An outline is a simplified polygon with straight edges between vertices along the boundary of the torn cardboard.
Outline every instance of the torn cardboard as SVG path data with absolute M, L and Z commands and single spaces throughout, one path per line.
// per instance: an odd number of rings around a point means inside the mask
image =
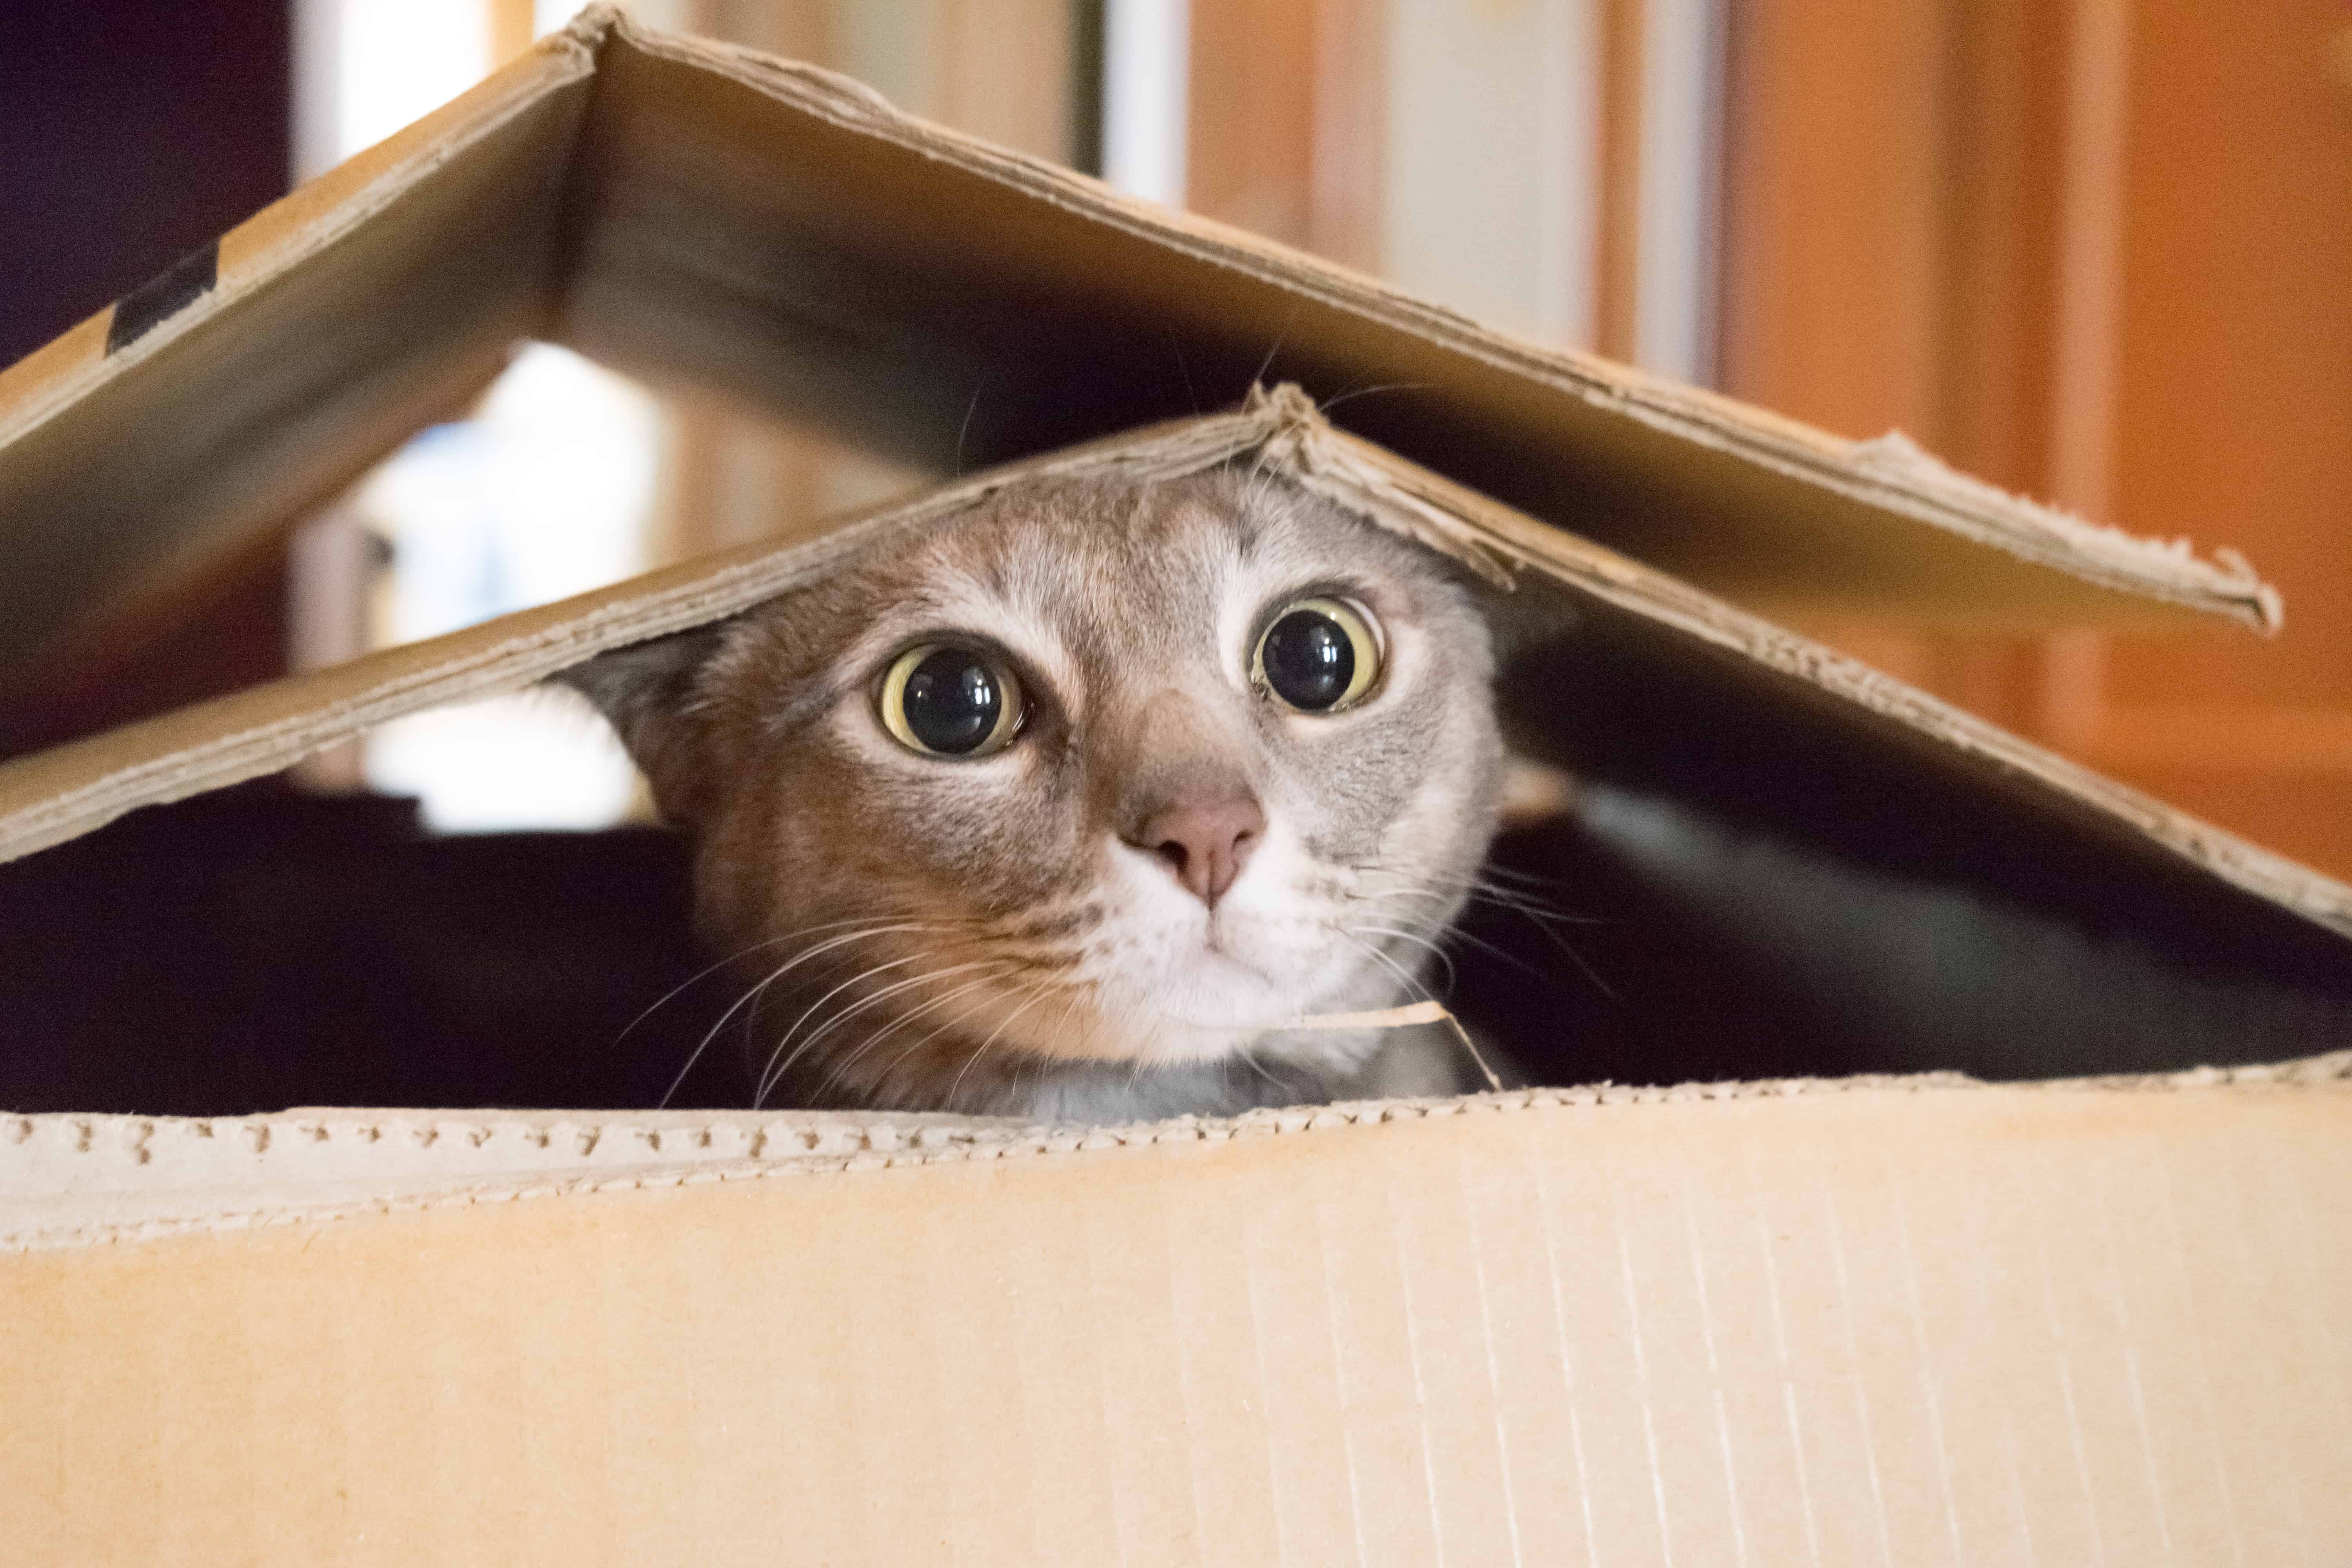
M 2046 810 L 2129 832 L 2246 891 L 2352 935 L 2352 890 L 2153 801 L 1635 562 L 1543 524 L 1332 426 L 1300 391 L 1287 387 L 1233 414 L 1189 419 L 992 471 L 848 522 L 812 543 L 745 546 L 565 601 L 216 700 L 0 766 L 0 861 L 30 853 L 94 828 L 125 812 L 276 772 L 326 746 L 415 709 L 515 689 L 607 649 L 731 615 L 821 576 L 832 563 L 892 531 L 939 526 L 995 489 L 1034 476 L 1172 477 L 1242 458 L 1459 560 L 1493 584 L 1531 570 L 1556 591 L 1637 617 L 1692 648 L 1716 653 L 1835 698 L 1853 726 L 1897 745 L 1934 739 L 1919 765 L 1973 773 L 2032 790 Z
M 2245 567 L 2095 527 L 1960 478 L 1905 446 L 1849 441 L 1587 356 L 1518 342 L 1347 270 L 898 113 L 856 83 L 747 51 L 653 33 L 601 6 L 462 98 L 268 208 L 219 240 L 209 289 L 142 292 L 0 374 L 0 666 L 16 678 L 140 635 L 157 609 L 242 559 L 362 472 L 425 419 L 490 377 L 517 336 L 548 337 L 655 380 L 688 380 L 940 472 L 1019 459 L 1237 398 L 1255 378 L 1296 380 L 1318 399 L 1389 386 L 1339 405 L 1347 426 L 1424 466 L 1748 607 L 2019 628 L 2180 623 L 2188 611 L 2274 626 L 2276 599 Z
M 2342 1056 L 2282 1068 L 2001 1089 L 1946 1078 L 1642 1091 L 1558 1090 L 1089 1130 L 948 1117 L 311 1111 L 198 1121 L 70 1115 L 0 1119 L 0 1281 L 16 1329 L 0 1345 L 0 1494 L 22 1499 L 14 1538 L 40 1558 L 223 1557 L 258 1562 L 495 1561 L 530 1553 L 731 1563 L 891 1561 L 947 1547 L 975 1561 L 1972 1562 L 2325 1557 L 2352 1544 L 2352 1507 L 2329 1482 L 2352 1389 L 2331 1316 L 2352 1283 L 2352 1098 Z M 1171 475 L 1241 458 L 1419 539 L 1522 599 L 1625 620 L 1746 675 L 1753 702 L 1829 702 L 1849 743 L 2032 798 L 2124 866 L 2152 855 L 2217 890 L 2216 930 L 2259 906 L 2340 951 L 2352 916 L 2335 885 L 2224 839 L 1626 559 L 1548 528 L 1333 428 L 1288 389 L 1248 405 L 971 479 L 796 548 L 740 551 L 0 767 L 0 842 L 20 854 L 133 807 L 268 770 L 397 711 L 529 681 L 600 649 L 729 614 L 818 576 L 845 552 L 951 520 L 990 490 L 1038 470 Z
M 259 1118 L 0 1117 L 0 1511 L 26 1560 L 849 1562 L 952 1553 L 976 1561 L 1899 1562 L 2325 1560 L 2352 1552 L 2352 1495 L 2333 1482 L 2352 1409 L 2352 1363 L 2332 1326 L 2352 1292 L 2352 1104 L 2340 1056 L 2289 1068 L 2002 1089 L 1937 1078 L 1655 1091 L 1560 1090 L 1111 1129 L 1041 1129 L 952 1118 L 315 1110 Z M 718 618 L 817 578 L 847 551 L 950 520 L 992 488 L 1045 471 L 1177 475 L 1244 457 L 1454 557 L 1534 620 L 1590 625 L 1827 759 L 1852 758 L 1989 823 L 1988 854 L 2063 850 L 2074 875 L 2284 980 L 2352 974 L 2352 893 L 1776 628 L 1755 610 L 1857 608 L 1941 625 L 2275 623 L 2275 600 L 2248 571 L 2087 527 L 1950 474 L 1898 442 L 1854 445 L 1598 362 L 1521 345 L 1347 273 L 910 120 L 823 72 L 646 32 L 601 10 L 455 104 L 225 237 L 206 289 L 179 279 L 89 322 L 0 377 L 0 659 L 26 668 L 112 635 L 339 486 L 531 334 L 805 416 L 939 468 L 968 407 L 971 460 L 1006 464 L 787 551 L 756 545 L 0 765 L 0 859 L 64 843 L 128 812 L 265 773 L 403 711 L 525 685 L 602 649 Z M 1307 387 L 1199 417 L 1159 356 L 1172 340 L 1197 384 L 1237 394 L 1264 363 Z M 1422 390 L 1347 402 L 1341 430 L 1314 399 L 1400 380 Z

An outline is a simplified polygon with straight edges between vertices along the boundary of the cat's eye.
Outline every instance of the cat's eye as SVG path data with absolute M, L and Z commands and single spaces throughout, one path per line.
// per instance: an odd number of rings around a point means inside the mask
M 1381 647 L 1369 611 L 1349 600 L 1316 596 L 1286 605 L 1265 628 L 1254 653 L 1252 679 L 1291 709 L 1312 713 L 1334 713 L 1356 702 L 1370 689 L 1380 674 Z
M 929 644 L 910 648 L 892 662 L 877 693 L 878 713 L 886 729 L 901 743 L 925 755 L 969 759 L 1000 751 L 1017 735 L 1025 710 L 1020 681 L 1002 658 L 984 649 L 959 644 Z

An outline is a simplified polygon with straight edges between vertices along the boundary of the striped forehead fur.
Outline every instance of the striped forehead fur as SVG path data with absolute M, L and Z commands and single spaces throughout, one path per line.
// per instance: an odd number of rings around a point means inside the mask
M 732 1016 L 765 1100 L 1116 1120 L 1394 1090 L 1443 1091 L 1463 1081 L 1442 1039 L 1276 1029 L 1304 1014 L 1368 1011 L 1413 1000 L 1493 834 L 1499 764 L 1486 630 L 1471 592 L 1447 561 L 1281 481 L 1223 471 L 1165 482 L 1040 481 L 1009 487 L 925 534 L 879 541 L 823 581 L 709 630 L 607 657 L 567 678 L 613 717 L 667 814 L 697 836 L 698 910 L 708 941 L 740 961 L 742 1001 Z M 892 736 L 877 707 L 892 660 L 941 638 L 1001 657 L 1027 696 L 1027 715 L 1011 745 L 977 761 L 922 754 Z M 1290 709 L 1252 676 L 1255 642 L 1284 606 L 1318 595 L 1360 607 L 1379 646 L 1379 677 L 1355 707 L 1326 713 Z M 1234 816 L 1228 884 L 1186 881 L 1183 831 L 1155 847 L 1151 824 L 1195 821 L 1194 798 Z

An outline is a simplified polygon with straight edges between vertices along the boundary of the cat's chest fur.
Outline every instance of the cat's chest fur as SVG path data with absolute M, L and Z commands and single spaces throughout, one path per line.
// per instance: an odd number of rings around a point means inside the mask
M 1155 484 L 1049 483 L 1011 487 L 930 531 L 879 541 L 819 584 L 714 628 L 608 655 L 564 678 L 607 713 L 648 775 L 663 811 L 695 834 L 702 931 L 739 980 L 741 996 L 712 1048 L 742 1048 L 761 1102 L 947 1110 L 1106 1121 L 1464 1086 L 1450 1047 L 1423 1035 L 1291 1028 L 1298 1018 L 1387 1007 L 1422 995 L 1435 949 L 1467 895 L 1494 827 L 1499 763 L 1486 629 L 1466 590 L 1435 556 L 1294 489 L 1223 473 Z

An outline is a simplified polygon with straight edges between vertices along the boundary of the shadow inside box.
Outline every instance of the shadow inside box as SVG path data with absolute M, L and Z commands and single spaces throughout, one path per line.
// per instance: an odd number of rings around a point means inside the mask
M 314 796 L 269 781 L 136 814 L 86 837 L 0 869 L 0 1109 L 234 1115 L 307 1104 L 545 1109 L 735 1108 L 748 1104 L 745 1043 L 765 1020 L 730 1008 L 744 986 L 733 972 L 714 972 L 691 938 L 688 846 L 663 828 L 433 837 L 404 799 Z M 1999 1079 L 2283 1059 L 2352 1040 L 2352 1007 L 2327 987 L 2302 990 L 2180 963 L 2140 933 L 2106 931 L 1919 871 L 1873 866 L 1823 843 L 1765 837 L 1621 787 L 1586 784 L 1572 813 L 1505 832 L 1433 982 L 1451 1007 L 1535 1082 L 1654 1084 L 1953 1068 Z

